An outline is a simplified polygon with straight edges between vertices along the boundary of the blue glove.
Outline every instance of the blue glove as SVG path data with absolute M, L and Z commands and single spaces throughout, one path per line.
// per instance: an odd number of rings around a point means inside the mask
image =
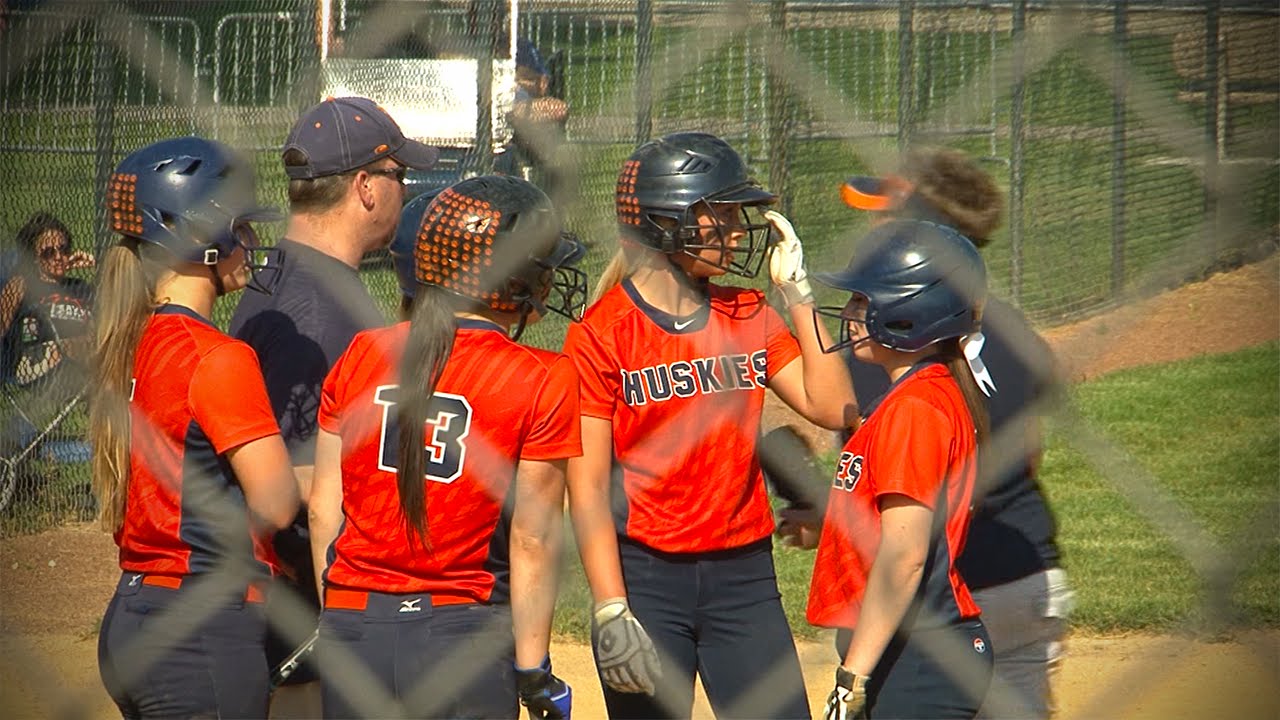
M 527 669 L 516 667 L 517 691 L 521 702 L 529 711 L 529 716 L 535 720 L 570 720 L 572 701 L 572 691 L 569 685 L 551 673 L 551 659 L 547 656 L 537 668 Z

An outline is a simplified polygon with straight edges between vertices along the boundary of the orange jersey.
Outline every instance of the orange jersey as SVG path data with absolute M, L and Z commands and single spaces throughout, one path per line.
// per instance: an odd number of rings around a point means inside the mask
M 426 426 L 426 524 L 430 550 L 409 530 L 399 504 L 396 463 L 398 440 L 395 403 L 402 355 L 410 324 L 361 332 L 335 364 L 324 382 L 318 419 L 321 429 L 340 436 L 344 524 L 330 551 L 325 581 L 329 586 L 397 594 L 424 592 L 466 597 L 479 602 L 505 602 L 509 596 L 507 532 L 511 508 L 511 492 L 519 460 L 556 461 L 581 454 L 578 380 L 571 363 L 562 355 L 514 343 L 496 324 L 460 319 L 452 353 L 437 384 Z
M 977 459 L 975 428 L 960 389 L 944 364 L 930 364 L 915 369 L 898 381 L 846 445 L 838 460 L 814 569 L 807 612 L 808 622 L 821 627 L 853 628 L 857 622 L 867 579 L 881 539 L 880 497 L 887 494 L 901 494 L 934 510 L 935 530 L 945 527 L 932 541 L 918 595 L 920 611 L 911 627 L 930 627 L 950 624 L 979 616 L 979 611 L 954 564 L 962 551 L 969 525 Z
M 115 533 L 121 569 L 132 572 L 182 575 L 209 571 L 232 555 L 256 559 L 264 575 L 276 564 L 268 533 L 251 534 L 245 496 L 224 453 L 249 442 L 279 433 L 255 354 L 245 343 L 228 337 L 190 309 L 165 304 L 151 316 L 135 353 L 133 382 L 129 406 L 131 418 L 130 473 L 123 527 Z
M 612 421 L 615 497 L 621 492 L 626 503 L 614 502 L 618 529 L 624 536 L 664 552 L 703 552 L 740 547 L 768 536 L 773 531 L 773 518 L 755 451 L 766 385 L 776 372 L 799 356 L 799 346 L 783 321 L 756 290 L 708 285 L 709 304 L 689 318 L 675 318 L 645 303 L 628 279 L 604 295 L 587 313 L 583 322 L 569 328 L 564 351 L 573 359 L 582 381 L 582 413 Z

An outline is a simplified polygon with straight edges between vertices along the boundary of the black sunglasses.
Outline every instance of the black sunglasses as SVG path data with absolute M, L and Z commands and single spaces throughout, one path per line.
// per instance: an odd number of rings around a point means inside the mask
M 403 184 L 406 178 L 408 168 L 404 166 L 397 166 L 393 168 L 370 169 L 366 171 L 372 175 L 380 175 L 394 178 L 398 182 Z

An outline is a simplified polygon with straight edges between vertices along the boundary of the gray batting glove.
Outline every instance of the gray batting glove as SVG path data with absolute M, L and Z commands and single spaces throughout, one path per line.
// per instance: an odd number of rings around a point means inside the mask
M 607 685 L 618 692 L 654 694 L 656 681 L 661 677 L 661 667 L 654 645 L 624 598 L 613 598 L 597 604 L 593 616 L 593 634 L 595 641 L 597 665 L 601 675 Z

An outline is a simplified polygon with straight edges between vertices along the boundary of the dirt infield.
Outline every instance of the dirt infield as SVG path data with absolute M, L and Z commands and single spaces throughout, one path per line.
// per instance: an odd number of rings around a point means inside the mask
M 96 673 L 97 625 L 118 576 L 112 538 L 90 526 L 71 526 L 35 535 L 8 539 L 0 544 L 1 591 L 0 618 L 0 715 L 11 718 L 70 716 L 110 718 L 117 715 Z M 1222 717 L 1247 718 L 1280 718 L 1280 631 L 1250 631 L 1225 642 L 1207 642 L 1186 637 L 1143 635 L 1116 637 L 1073 636 L 1069 642 L 1069 656 L 1057 684 L 1061 717 L 1183 718 Z M 553 657 L 557 670 L 575 689 L 576 716 L 579 720 L 604 717 L 603 704 L 589 648 L 579 643 L 554 642 Z M 829 642 L 806 642 L 799 647 L 812 705 L 816 708 L 828 692 L 835 655 Z M 701 695 L 694 717 L 713 717 Z

